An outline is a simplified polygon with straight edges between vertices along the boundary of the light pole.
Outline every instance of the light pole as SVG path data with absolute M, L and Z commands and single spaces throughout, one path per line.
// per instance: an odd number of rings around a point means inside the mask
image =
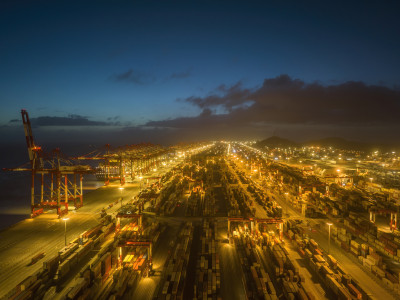
M 342 185 L 341 172 L 340 174 L 341 170 L 342 169 L 338 169 L 336 170 L 338 174 L 337 179 L 339 180 L 337 181 L 341 187 Z
M 123 187 L 119 187 L 119 188 L 121 195 L 121 202 L 120 200 L 121 204 L 121 209 L 122 207 L 122 202 L 123 200 L 122 193 L 124 189 Z
M 286 208 L 286 217 L 288 217 L 288 192 L 285 192 L 285 198 L 286 206 L 285 204 Z
M 141 191 L 142 185 L 142 178 L 144 177 L 140 176 L 138 177 L 140 181 L 140 185 L 139 192 Z
M 68 220 L 70 219 L 66 217 L 62 219 L 64 221 L 65 225 L 65 233 L 64 231 L 65 235 L 64 233 L 65 237 L 65 246 L 67 246 L 67 237 L 66 233 L 67 227 L 66 228 L 67 224 L 66 226 L 67 222 L 67 220 Z
M 328 254 L 330 254 L 330 229 L 333 224 L 332 223 L 328 223 L 327 222 L 329 235 L 328 240 Z

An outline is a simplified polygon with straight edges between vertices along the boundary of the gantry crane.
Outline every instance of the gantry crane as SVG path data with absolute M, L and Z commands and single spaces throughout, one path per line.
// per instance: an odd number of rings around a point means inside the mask
M 129 240 L 121 241 L 121 239 L 118 243 L 119 251 L 119 264 L 123 263 L 122 262 L 122 247 L 126 247 L 130 248 L 137 247 L 144 247 L 148 249 L 148 263 L 149 271 L 151 272 L 153 267 L 152 258 L 152 249 L 153 245 L 152 241 L 139 241 L 128 239 Z
M 397 217 L 398 213 L 397 211 L 393 209 L 381 208 L 376 207 L 372 207 L 369 209 L 370 217 L 370 222 L 375 223 L 376 219 L 376 214 L 381 215 L 386 215 L 390 214 L 390 230 L 392 231 L 397 229 Z
M 127 145 L 116 148 L 111 148 L 109 144 L 106 145 L 105 150 L 101 149 L 82 156 L 76 157 L 76 159 L 83 160 L 103 160 L 104 162 L 99 169 L 100 174 L 104 174 L 105 185 L 109 184 L 110 180 L 119 180 L 121 185 L 124 185 L 126 180 L 127 174 L 133 180 L 137 174 L 142 175 L 147 173 L 158 166 L 160 162 L 166 160 L 167 155 L 171 152 L 169 149 L 149 143 L 141 143 L 139 144 Z M 110 172 L 114 169 L 114 172 Z
M 280 233 L 280 237 L 282 240 L 282 234 L 283 226 L 282 228 L 284 222 L 282 218 L 255 218 L 235 217 L 228 217 L 228 228 L 227 235 L 229 239 L 230 233 L 230 228 L 231 222 L 237 222 L 244 223 L 248 222 L 253 223 L 254 221 L 255 225 L 256 231 L 259 231 L 259 226 L 257 226 L 261 223 L 268 224 L 277 224 Z
M 31 218 L 35 217 L 43 213 L 45 208 L 52 209 L 56 209 L 58 216 L 61 217 L 68 213 L 68 203 L 72 200 L 76 209 L 83 205 L 83 174 L 92 173 L 95 171 L 89 166 L 85 165 L 77 165 L 71 160 L 63 156 L 58 148 L 49 153 L 45 153 L 40 146 L 37 145 L 33 137 L 31 125 L 27 110 L 21 110 L 22 121 L 24 128 L 30 162 L 20 167 L 8 169 L 3 169 L 7 171 L 26 171 L 31 173 Z M 77 177 L 79 177 L 80 187 L 77 186 Z M 38 182 L 35 181 L 38 177 Z

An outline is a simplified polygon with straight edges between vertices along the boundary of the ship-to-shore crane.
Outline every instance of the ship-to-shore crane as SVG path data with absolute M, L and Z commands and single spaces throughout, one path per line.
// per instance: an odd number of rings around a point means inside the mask
M 141 176 L 147 173 L 151 170 L 158 167 L 159 164 L 166 161 L 170 152 L 172 152 L 168 148 L 164 148 L 158 145 L 154 145 L 150 143 L 141 143 L 139 144 L 127 145 L 115 148 L 111 148 L 109 144 L 102 148 L 81 156 L 76 157 L 77 160 L 102 160 L 103 162 L 97 169 L 96 177 L 104 178 L 105 185 L 109 184 L 111 180 L 119 180 L 121 186 L 125 184 L 126 178 L 134 179 L 137 175 Z
M 72 201 L 76 209 L 83 205 L 83 174 L 94 173 L 94 171 L 89 165 L 77 165 L 70 159 L 63 156 L 58 148 L 49 153 L 45 153 L 40 146 L 35 143 L 27 110 L 21 110 L 22 121 L 24 128 L 30 162 L 20 167 L 7 169 L 3 170 L 10 171 L 25 171 L 31 173 L 31 218 L 35 217 L 43 213 L 45 209 L 56 209 L 58 216 L 61 217 L 68 213 L 69 201 Z M 79 188 L 76 182 L 79 180 Z

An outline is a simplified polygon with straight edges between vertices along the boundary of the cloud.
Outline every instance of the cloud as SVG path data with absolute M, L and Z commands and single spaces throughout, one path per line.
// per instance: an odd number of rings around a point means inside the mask
M 298 79 L 293 79 L 287 75 L 282 75 L 277 77 L 265 79 L 261 87 L 250 89 L 246 88 L 239 82 L 231 86 L 221 85 L 205 97 L 198 97 L 192 96 L 180 101 L 189 103 L 202 109 L 202 113 L 196 117 L 186 118 L 180 118 L 148 122 L 148 126 L 171 127 L 178 128 L 217 125 L 231 126 L 235 127 L 242 126 L 257 126 L 261 124 L 292 124 L 345 126 L 350 125 L 400 124 L 400 91 L 383 86 L 367 85 L 361 82 L 351 81 L 339 84 L 326 86 L 316 82 L 308 83 Z M 218 111 L 223 110 L 223 114 L 209 113 L 213 110 Z
M 109 117 L 108 116 L 107 121 L 116 121 L 121 119 L 121 116 L 115 116 L 113 117 Z
M 307 83 L 299 79 L 294 79 L 285 74 L 274 78 L 266 78 L 258 87 L 245 87 L 241 81 L 231 85 L 221 84 L 202 97 L 193 96 L 180 100 L 199 109 L 199 114 L 193 117 L 183 116 L 167 119 L 146 121 L 140 127 L 134 122 L 130 124 L 125 122 L 118 116 L 110 116 L 105 122 L 93 121 L 87 116 L 73 115 L 66 117 L 40 117 L 31 119 L 33 124 L 40 128 L 36 131 L 50 139 L 57 137 L 56 130 L 46 130 L 45 126 L 88 126 L 85 130 L 61 129 L 70 134 L 71 141 L 80 133 L 79 140 L 83 141 L 96 140 L 122 142 L 126 140 L 133 143 L 146 141 L 167 143 L 181 141 L 219 139 L 256 139 L 268 137 L 275 132 L 286 137 L 301 141 L 330 136 L 340 136 L 350 139 L 370 141 L 389 141 L 398 142 L 398 133 L 400 129 L 400 89 L 352 81 L 339 83 L 333 82 L 324 85 L 317 82 Z M 10 131 L 14 135 L 13 122 L 9 122 L 7 127 L 1 128 L 4 132 Z
M 150 121 L 145 124 L 145 126 L 152 127 L 157 127 L 180 128 L 197 128 L 210 126 L 214 122 L 216 117 L 218 118 L 218 122 L 221 122 L 221 117 L 219 114 L 218 116 L 212 115 L 212 111 L 207 108 L 202 111 L 200 115 L 196 117 L 181 117 L 173 119 L 157 121 Z
M 169 79 L 182 79 L 190 77 L 192 74 L 192 69 L 190 68 L 186 70 L 181 72 L 176 72 L 172 74 L 167 78 Z
M 117 82 L 127 82 L 140 85 L 150 84 L 154 82 L 155 82 L 156 78 L 151 74 L 136 70 L 130 69 L 125 72 L 124 72 L 117 74 L 112 75 L 111 78 L 112 79 Z
M 192 96 L 183 100 L 189 103 L 197 106 L 203 109 L 209 107 L 216 107 L 221 106 L 228 111 L 232 111 L 234 108 L 238 108 L 244 105 L 249 104 L 253 102 L 250 98 L 252 92 L 248 89 L 243 88 L 241 81 L 229 87 L 222 85 L 218 86 L 212 93 L 205 97 L 198 97 Z
M 63 117 L 43 116 L 39 117 L 30 119 L 32 126 L 108 126 L 112 124 L 112 123 L 103 122 L 99 121 L 92 121 L 87 118 L 89 117 L 72 114 L 67 117 Z
M 139 85 L 143 85 L 155 83 L 157 81 L 157 77 L 153 74 L 137 70 L 131 69 L 124 72 L 112 75 L 110 79 L 116 82 L 126 82 L 135 84 Z M 192 75 L 192 69 L 190 68 L 180 72 L 176 72 L 171 74 L 164 79 L 164 83 L 171 80 L 176 80 L 188 78 Z
M 203 97 L 192 96 L 178 101 L 188 103 L 202 109 L 198 116 L 190 117 L 180 117 L 162 120 L 151 120 L 144 125 L 156 128 L 167 128 L 175 130 L 177 135 L 191 131 L 192 136 L 208 136 L 212 138 L 227 137 L 247 139 L 255 137 L 266 137 L 276 130 L 283 133 L 288 137 L 296 139 L 305 139 L 312 137 L 340 136 L 352 139 L 398 141 L 392 133 L 400 129 L 400 89 L 376 85 L 367 85 L 362 82 L 352 81 L 341 83 L 332 83 L 325 85 L 317 82 L 307 83 L 301 80 L 292 78 L 287 75 L 282 75 L 277 77 L 265 79 L 260 86 L 253 88 L 245 88 L 240 81 L 231 86 L 223 85 L 219 86 Z

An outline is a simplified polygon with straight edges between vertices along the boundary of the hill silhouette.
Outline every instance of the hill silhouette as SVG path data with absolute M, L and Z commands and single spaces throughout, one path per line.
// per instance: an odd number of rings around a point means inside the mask
M 263 140 L 256 143 L 256 147 L 263 148 L 267 147 L 272 148 L 282 148 L 295 147 L 299 147 L 302 145 L 293 141 L 276 136 L 273 136 Z
M 263 150 L 265 147 L 272 148 L 283 148 L 309 146 L 331 147 L 339 149 L 348 150 L 355 150 L 369 152 L 369 151 L 378 150 L 386 152 L 387 151 L 400 150 L 400 145 L 376 144 L 354 141 L 347 140 L 343 138 L 339 137 L 331 137 L 299 143 L 283 138 L 276 136 L 273 136 L 257 142 L 255 146 Z

